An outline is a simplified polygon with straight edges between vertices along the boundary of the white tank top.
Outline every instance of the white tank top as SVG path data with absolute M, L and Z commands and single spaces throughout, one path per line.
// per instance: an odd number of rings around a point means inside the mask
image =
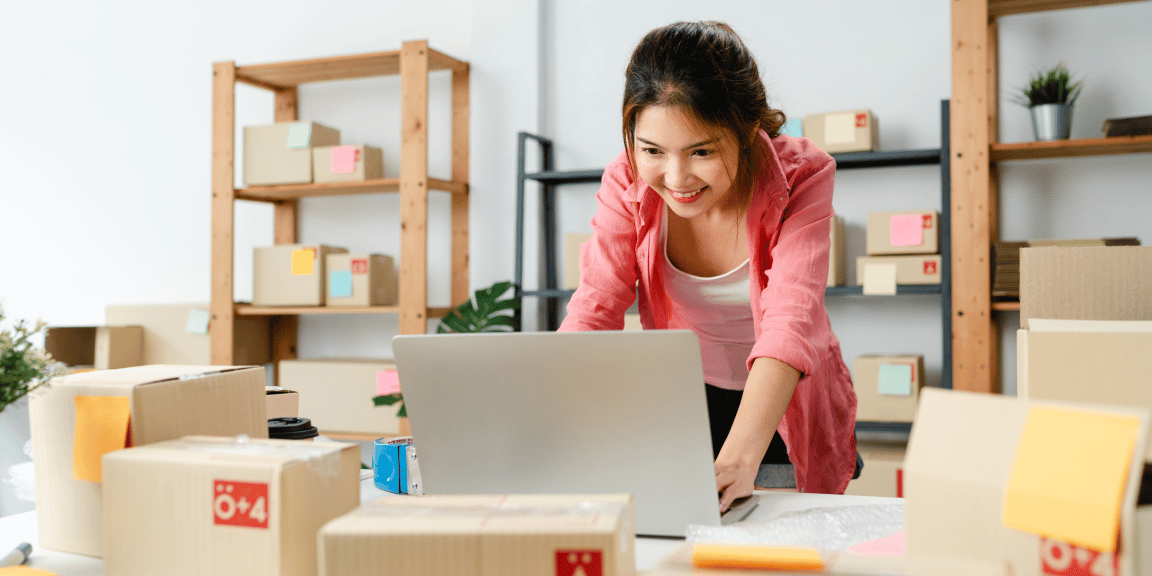
M 665 212 L 661 251 L 665 257 L 661 259 L 667 281 L 665 289 L 671 301 L 673 313 L 684 320 L 700 339 L 704 379 L 706 383 L 722 388 L 740 390 L 744 388 L 748 373 L 746 362 L 755 341 L 754 327 L 750 302 L 750 266 L 748 260 L 731 271 L 715 277 L 698 277 L 680 270 L 673 264 L 667 254 L 667 217 Z

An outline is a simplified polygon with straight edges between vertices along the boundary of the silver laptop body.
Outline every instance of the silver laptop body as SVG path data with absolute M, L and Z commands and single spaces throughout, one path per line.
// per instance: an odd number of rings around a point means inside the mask
M 686 330 L 614 332 L 400 335 L 393 339 L 393 349 L 426 494 L 577 493 L 633 493 L 636 529 L 638 535 L 684 537 L 687 524 L 720 525 L 709 425 L 698 340 L 694 333 Z

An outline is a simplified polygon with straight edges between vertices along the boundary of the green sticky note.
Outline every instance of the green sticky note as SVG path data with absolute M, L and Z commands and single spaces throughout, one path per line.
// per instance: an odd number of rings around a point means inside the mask
M 289 126 L 286 144 L 286 148 L 307 148 L 311 140 L 312 125 L 309 123 L 296 123 Z
M 909 396 L 912 392 L 912 366 L 907 364 L 880 364 L 879 369 L 878 388 L 878 392 L 882 394 Z
M 350 270 L 344 270 L 340 271 L 331 271 L 329 277 L 329 297 L 351 297 L 353 292 L 352 287 L 352 274 Z

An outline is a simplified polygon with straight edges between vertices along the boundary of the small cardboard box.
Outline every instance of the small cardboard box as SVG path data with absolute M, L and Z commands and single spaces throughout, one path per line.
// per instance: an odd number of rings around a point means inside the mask
M 1028 328 L 1030 318 L 1102 320 L 1152 320 L 1152 246 L 1097 246 L 1093 247 L 1029 247 L 1020 249 L 1020 276 L 1021 328 Z
M 244 128 L 244 183 L 248 186 L 258 186 L 309 183 L 313 181 L 313 147 L 337 145 L 341 142 L 338 130 L 312 122 L 299 122 L 291 121 L 259 126 L 248 126 Z
M 942 257 L 936 253 L 928 255 L 878 256 L 866 256 L 858 257 L 856 263 L 857 285 L 865 285 L 868 274 L 868 267 L 890 265 L 895 273 L 895 284 L 941 284 Z
M 827 283 L 827 287 L 847 285 L 846 242 L 843 217 L 833 216 L 830 223 L 830 236 L 829 269 Z
M 333 253 L 326 256 L 326 272 L 328 276 L 325 305 L 336 307 L 359 307 L 396 305 L 398 295 L 398 282 L 392 257 L 378 254 L 361 254 Z
M 210 365 L 210 333 L 213 326 L 208 322 L 210 306 L 207 302 L 187 304 L 110 305 L 105 308 L 105 322 L 110 325 L 140 325 L 143 329 L 141 365 L 159 364 L 180 365 Z M 271 361 L 270 329 L 268 316 L 235 316 L 233 320 L 235 333 L 233 340 L 233 364 L 238 365 L 262 365 Z
M 565 265 L 564 288 L 570 290 L 578 289 L 580 276 L 580 259 L 582 246 L 592 238 L 592 233 L 570 233 L 565 236 Z
M 369 146 L 323 146 L 312 149 L 314 173 L 314 179 L 316 183 L 372 180 L 384 178 L 383 158 L 381 149 Z
M 327 256 L 334 253 L 348 253 L 347 249 L 323 245 L 290 244 L 255 248 L 253 306 L 320 306 L 325 303 L 327 274 L 324 269 Z
M 140 446 L 193 434 L 233 435 L 246 434 L 254 438 L 267 438 L 267 428 L 264 369 L 257 367 L 220 367 L 155 365 L 74 374 L 56 379 L 30 393 L 29 412 L 36 484 L 39 542 L 45 548 L 93 556 L 101 556 L 101 455 L 130 446 Z
M 267 418 L 270 419 L 288 417 L 298 417 L 299 413 L 299 396 L 298 392 L 275 386 L 266 386 Z
M 922 211 L 882 212 L 869 212 L 866 233 L 866 254 L 870 256 L 901 254 L 935 254 L 939 252 L 939 213 L 933 209 Z
M 863 355 L 855 359 L 853 369 L 853 380 L 858 402 L 856 417 L 857 421 L 900 422 L 911 422 L 914 418 L 921 389 L 924 385 L 924 374 L 923 355 L 897 355 L 893 356 Z
M 199 575 L 244 576 L 316 575 L 317 571 L 317 535 L 321 525 L 355 508 L 359 503 L 359 445 L 348 443 L 260 439 L 239 443 L 233 438 L 192 436 L 123 450 L 106 455 L 103 502 L 105 543 L 104 574 L 111 576 Z
M 306 360 L 282 360 L 279 365 L 279 386 L 298 392 L 300 396 L 299 416 L 309 418 L 322 434 L 351 434 L 379 437 L 401 435 L 401 424 L 397 416 L 398 406 L 375 406 L 372 399 L 391 384 L 399 383 L 393 360 L 371 359 L 310 359 Z
M 1149 410 L 1093 404 L 1053 402 L 930 388 L 923 391 L 905 462 L 904 487 L 908 561 L 920 561 L 945 566 L 961 561 L 999 567 L 999 573 L 1021 576 L 1113 574 L 1117 576 L 1147 575 L 1152 552 L 1152 506 L 1137 506 L 1144 466 L 1149 423 Z M 1093 527 L 1118 531 L 1119 555 L 1075 544 L 1068 532 Z M 1028 521 L 1044 520 L 1045 528 L 1008 528 L 1007 518 L 1020 522 L 1023 502 L 1035 505 Z M 1101 420 L 1124 423 L 1110 441 L 1100 442 Z M 1081 489 L 1069 489 L 1070 484 L 1082 481 Z
M 857 440 L 857 447 L 864 464 L 859 478 L 851 480 L 844 494 L 849 495 L 887 497 L 903 497 L 902 481 L 903 465 L 907 447 L 904 443 L 886 442 L 872 442 Z
M 141 326 L 91 326 L 89 327 L 49 327 L 45 339 L 45 351 L 55 359 L 71 367 L 90 367 L 100 370 L 122 368 L 142 365 L 142 338 L 143 330 Z
M 848 111 L 805 115 L 803 119 L 803 135 L 810 139 L 821 149 L 829 153 L 872 151 L 879 150 L 878 129 L 877 120 L 868 108 Z
M 351 574 L 362 576 L 401 574 L 408 576 L 474 575 L 479 576 L 597 575 L 604 576 L 630 576 L 635 573 L 635 540 L 632 499 L 630 494 L 604 495 L 527 495 L 383 497 L 325 525 L 320 532 L 320 575 L 328 576 Z

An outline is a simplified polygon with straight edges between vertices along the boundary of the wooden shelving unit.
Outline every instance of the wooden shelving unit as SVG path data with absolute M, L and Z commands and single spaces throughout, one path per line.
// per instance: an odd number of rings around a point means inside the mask
M 997 162 L 1114 154 L 1152 152 L 1152 136 L 1086 139 L 1057 142 L 1035 142 L 1004 144 L 998 142 L 998 17 L 1009 15 L 1129 2 L 1138 0 L 953 0 L 952 5 L 952 58 L 951 137 L 953 202 L 952 206 L 953 388 L 981 392 L 999 392 L 999 333 L 993 312 L 1019 310 L 1019 302 L 994 302 L 991 297 L 991 244 L 998 239 L 999 201 Z
M 303 314 L 398 314 L 400 334 L 425 333 L 428 318 L 444 316 L 448 309 L 427 306 L 427 234 L 429 189 L 451 193 L 451 301 L 460 302 L 469 296 L 468 258 L 469 88 L 469 64 L 429 48 L 426 41 L 410 41 L 393 51 L 236 67 L 234 62 L 214 63 L 213 92 L 211 362 L 216 365 L 232 365 L 235 316 L 269 316 L 273 362 L 296 357 L 297 317 Z M 297 243 L 298 200 L 307 197 L 365 194 L 397 192 L 400 196 L 399 298 L 396 306 L 360 308 L 291 307 L 257 307 L 233 302 L 235 200 L 266 201 L 274 206 L 274 243 Z M 306 83 L 381 76 L 399 75 L 401 92 L 400 177 L 357 182 L 235 188 L 235 83 L 240 82 L 274 92 L 275 122 L 297 120 L 297 86 Z M 450 181 L 428 177 L 428 73 L 437 70 L 452 71 L 452 171 Z

